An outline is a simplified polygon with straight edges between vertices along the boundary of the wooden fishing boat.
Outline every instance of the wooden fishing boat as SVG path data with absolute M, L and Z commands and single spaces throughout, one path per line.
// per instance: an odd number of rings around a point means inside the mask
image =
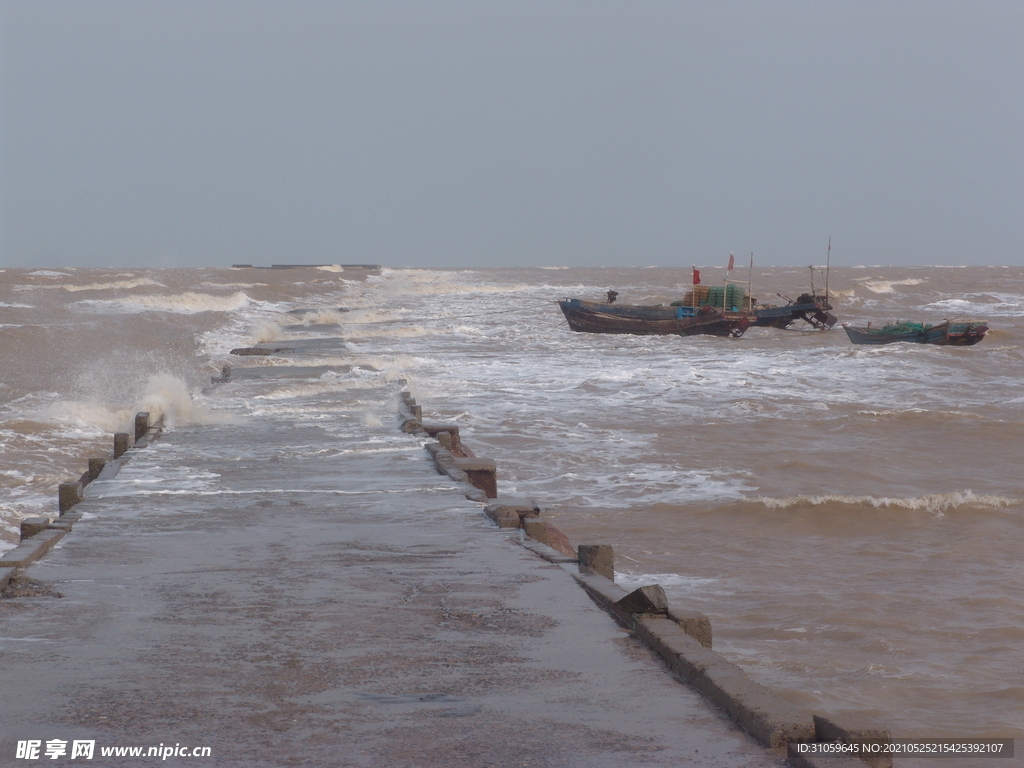
M 695 307 L 686 306 L 636 305 L 624 305 L 566 298 L 558 302 L 571 330 L 576 332 L 647 335 L 707 335 L 740 337 L 752 323 L 748 313 L 723 311 L 709 306 Z
M 751 326 L 786 328 L 799 319 L 820 330 L 828 330 L 838 321 L 831 313 L 826 270 L 825 294 L 818 294 L 814 288 L 814 267 L 811 267 L 811 292 L 802 294 L 795 301 L 780 295 L 787 303 L 782 306 L 759 304 L 750 296 L 750 280 L 742 281 L 727 278 L 722 286 L 701 285 L 699 270 L 694 266 L 692 286 L 681 299 L 668 305 L 639 305 L 617 304 L 618 291 L 608 290 L 606 303 L 566 297 L 558 302 L 571 330 L 578 332 L 649 335 L 692 335 L 703 334 L 739 337 Z M 731 253 L 727 273 L 734 269 L 734 260 Z
M 851 342 L 860 345 L 876 345 L 903 342 L 958 346 L 969 346 L 981 342 L 988 330 L 987 323 L 980 321 L 969 321 L 951 322 L 946 320 L 941 323 L 933 324 L 910 322 L 891 323 L 878 327 L 867 326 L 856 327 L 845 324 L 843 326 Z
M 802 320 L 818 330 L 830 329 L 838 320 L 830 311 L 833 307 L 826 295 L 803 294 L 795 300 L 791 300 L 785 305 L 780 306 L 762 305 L 755 305 L 752 311 L 754 318 L 753 325 L 761 327 L 787 328 L 798 320 Z
M 683 299 L 670 305 L 632 305 L 589 301 L 565 297 L 559 304 L 571 330 L 578 332 L 649 335 L 692 335 L 703 334 L 738 337 L 749 327 L 758 326 L 784 329 L 800 319 L 821 330 L 831 328 L 838 319 L 828 311 L 832 308 L 826 296 L 805 294 L 783 306 L 755 305 L 742 291 L 723 293 L 722 289 L 709 289 L 698 286 L 704 290 L 687 292 Z

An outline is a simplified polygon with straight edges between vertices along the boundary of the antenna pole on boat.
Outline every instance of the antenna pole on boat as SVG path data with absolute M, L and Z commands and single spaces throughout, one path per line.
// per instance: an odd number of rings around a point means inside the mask
M 829 288 L 830 260 L 831 238 L 829 235 L 826 265 L 825 282 L 826 300 L 830 299 Z
M 748 313 L 753 311 L 752 284 L 752 278 L 753 252 L 751 252 L 748 274 L 748 282 L 747 301 L 748 305 L 747 309 Z

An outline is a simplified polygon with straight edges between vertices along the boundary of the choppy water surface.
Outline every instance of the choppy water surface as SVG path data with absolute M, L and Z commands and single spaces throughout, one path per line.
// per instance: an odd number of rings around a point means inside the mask
M 752 329 L 741 339 L 606 336 L 570 333 L 554 301 L 565 295 L 599 299 L 612 287 L 626 303 L 670 302 L 685 290 L 689 269 L 384 270 L 381 275 L 332 270 L 7 270 L 0 272 L 0 512 L 4 546 L 13 546 L 19 517 L 55 512 L 56 485 L 83 472 L 88 455 L 101 456 L 137 409 L 164 413 L 169 424 L 244 420 L 269 409 L 281 417 L 325 423 L 347 391 L 404 377 L 429 418 L 460 423 L 467 443 L 498 462 L 501 491 L 536 498 L 574 541 L 613 543 L 622 583 L 658 579 L 673 597 L 690 601 L 712 617 L 716 648 L 801 706 L 867 714 L 902 735 L 1018 735 L 1024 722 L 1024 498 L 1019 461 L 1024 439 L 1024 268 L 844 268 L 832 270 L 830 283 L 841 322 L 986 318 L 993 329 L 981 345 L 964 349 L 906 345 L 854 348 L 840 329 L 825 333 Z M 228 354 L 235 346 L 316 338 L 316 369 L 298 369 L 288 383 L 267 383 L 255 375 L 262 366 L 310 366 L 309 357 L 242 358 Z M 808 288 L 808 269 L 753 270 L 755 297 L 795 296 Z M 394 429 L 392 402 L 348 402 L 362 411 L 369 435 Z M 226 363 L 236 368 L 235 381 L 214 387 L 209 380 Z M 724 271 L 708 268 L 704 282 L 722 281 Z

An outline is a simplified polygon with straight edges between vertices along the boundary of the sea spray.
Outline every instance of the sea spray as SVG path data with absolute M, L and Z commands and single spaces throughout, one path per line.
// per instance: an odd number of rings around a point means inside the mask
M 196 402 L 186 383 L 177 376 L 167 373 L 149 375 L 147 381 L 145 391 L 133 406 L 133 410 L 150 412 L 152 419 L 162 418 L 165 428 L 173 429 L 177 426 L 186 426 L 240 423 L 244 418 L 241 414 L 212 409 Z

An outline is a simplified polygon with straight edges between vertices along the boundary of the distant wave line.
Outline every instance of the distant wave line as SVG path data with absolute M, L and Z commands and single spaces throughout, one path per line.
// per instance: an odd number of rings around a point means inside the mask
M 820 506 L 826 504 L 836 504 L 862 506 L 869 506 L 876 509 L 889 508 L 901 508 L 912 510 L 941 511 L 963 507 L 1001 508 L 1016 505 L 1019 500 L 1004 496 L 992 494 L 977 494 L 970 490 L 908 498 L 888 497 L 877 497 L 865 495 L 855 495 L 829 494 L 783 498 L 759 497 L 753 500 L 772 509 L 784 509 L 801 505 Z

